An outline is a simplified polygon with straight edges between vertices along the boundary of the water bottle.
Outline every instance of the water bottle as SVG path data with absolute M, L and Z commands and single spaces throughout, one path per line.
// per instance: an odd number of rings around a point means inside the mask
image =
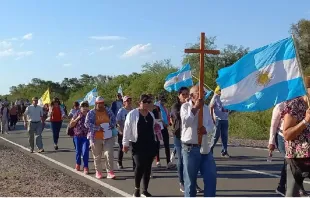
M 272 151 L 270 151 L 267 159 L 267 162 L 272 162 Z

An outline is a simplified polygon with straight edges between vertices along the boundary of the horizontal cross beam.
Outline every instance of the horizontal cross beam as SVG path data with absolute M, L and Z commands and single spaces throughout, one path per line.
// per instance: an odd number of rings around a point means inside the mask
M 216 55 L 220 54 L 220 50 L 204 50 L 203 49 L 203 53 L 207 54 L 211 54 Z M 199 49 L 185 49 L 185 53 L 202 53 L 202 51 Z

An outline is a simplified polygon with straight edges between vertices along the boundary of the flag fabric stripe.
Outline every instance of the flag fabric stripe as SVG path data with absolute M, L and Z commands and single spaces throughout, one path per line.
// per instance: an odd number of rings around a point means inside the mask
M 267 88 L 275 85 L 284 81 L 291 80 L 300 77 L 301 75 L 299 71 L 296 58 L 292 59 L 283 61 L 279 61 L 252 73 L 243 79 L 238 83 L 226 88 L 222 89 L 222 93 L 221 96 L 223 104 L 224 105 L 236 104 L 242 102 L 245 98 L 249 98 L 257 92 L 259 92 Z M 268 72 L 271 78 L 270 82 L 266 85 L 259 85 L 257 81 L 258 75 L 263 72 Z
M 290 37 L 279 41 L 254 50 L 250 52 L 243 57 L 232 66 L 224 68 L 218 71 L 219 76 L 218 80 L 221 81 L 221 89 L 223 89 L 237 83 L 243 79 L 250 74 L 258 70 L 274 63 L 275 62 L 296 58 L 296 54 L 295 52 L 293 39 Z
M 221 89 L 221 100 L 225 109 L 238 111 L 257 111 L 266 110 L 281 102 L 305 95 L 306 91 L 304 87 L 302 75 L 300 71 L 296 55 L 294 43 L 292 37 L 291 37 L 257 49 L 244 56 L 238 61 L 230 67 L 221 69 L 218 73 L 220 75 L 216 81 Z
M 189 79 L 192 79 L 191 72 L 187 71 L 185 71 L 176 76 L 166 81 L 164 86 L 167 87 L 172 85 L 175 84 L 176 80 L 178 82 L 185 81 Z
M 247 111 L 248 112 L 261 111 L 266 110 L 275 105 L 283 101 L 290 100 L 296 98 L 296 96 L 302 96 L 306 94 L 306 92 L 303 86 L 299 86 L 303 83 L 303 79 L 300 77 L 292 80 L 287 81 L 283 81 L 267 88 L 262 90 L 261 92 L 258 92 L 254 94 L 246 100 L 242 102 L 225 106 L 225 108 L 229 110 L 233 110 L 243 112 Z M 267 100 L 262 100 L 260 99 L 264 97 L 270 98 Z
M 193 82 L 191 73 L 191 69 L 190 64 L 185 64 L 181 69 L 176 72 L 169 74 L 166 78 L 164 86 L 164 89 L 168 91 L 169 92 L 173 91 L 177 91 L 182 87 L 188 87 L 193 85 Z
M 91 106 L 95 105 L 95 101 L 97 96 L 98 96 L 97 88 L 94 88 L 94 89 L 87 93 L 83 100 L 84 101 L 88 101 L 89 105 Z

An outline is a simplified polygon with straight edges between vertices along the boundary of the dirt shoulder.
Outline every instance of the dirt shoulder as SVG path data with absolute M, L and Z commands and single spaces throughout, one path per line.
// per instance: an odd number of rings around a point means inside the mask
M 1 143 L 0 148 L 0 184 L 1 188 L 0 193 L 0 197 L 11 197 L 15 196 L 22 197 L 26 196 L 29 197 L 79 197 L 104 197 L 109 195 L 98 189 L 94 188 L 75 178 L 56 169 L 52 168 L 27 154 L 23 153 L 18 149 Z

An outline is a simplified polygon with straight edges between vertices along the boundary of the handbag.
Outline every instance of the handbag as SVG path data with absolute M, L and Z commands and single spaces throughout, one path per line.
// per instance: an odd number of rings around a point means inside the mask
M 71 137 L 74 136 L 74 128 L 72 128 L 68 125 L 66 129 L 66 134 Z

